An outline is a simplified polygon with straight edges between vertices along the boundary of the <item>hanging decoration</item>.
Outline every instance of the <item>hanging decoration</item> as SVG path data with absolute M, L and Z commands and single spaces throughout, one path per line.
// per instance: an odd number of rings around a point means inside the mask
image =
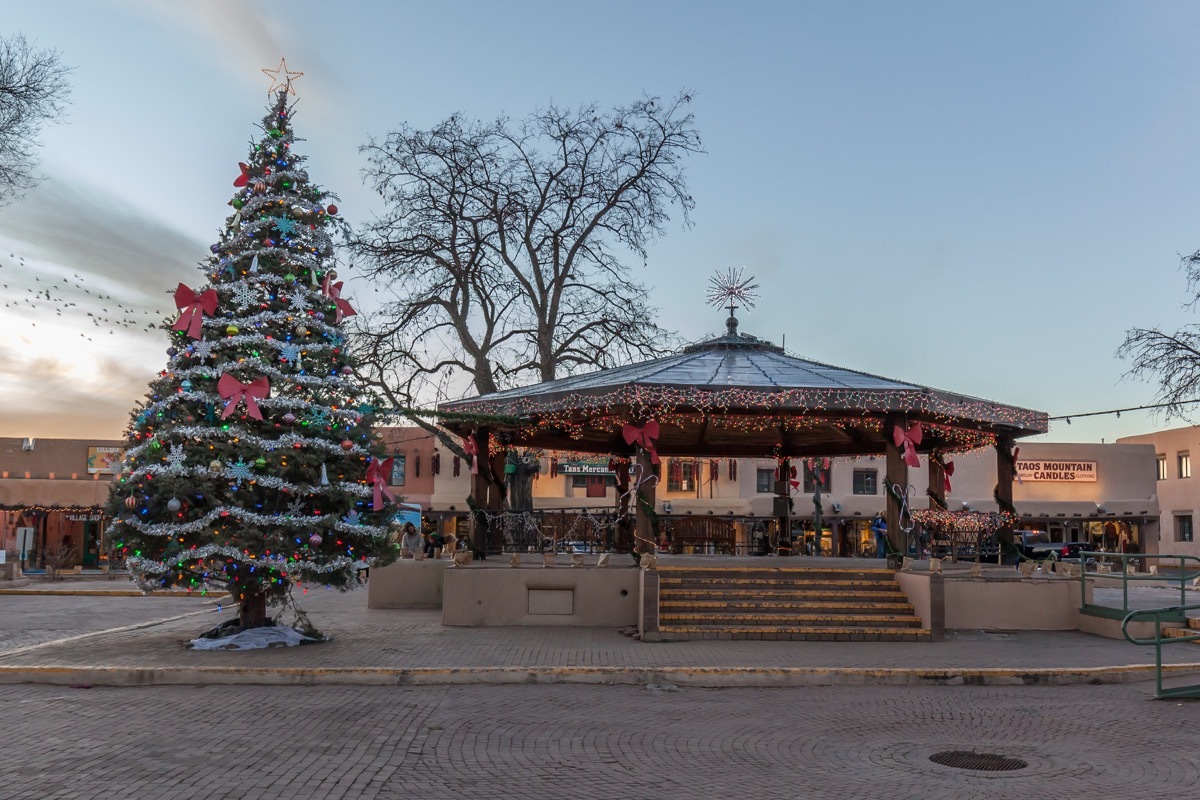
M 390 457 L 382 460 L 376 457 L 370 457 L 368 464 L 366 478 L 367 483 L 373 487 L 373 510 L 378 511 L 383 508 L 383 498 L 386 497 L 394 506 L 397 501 L 388 484 L 392 473 L 394 458 Z
M 452 477 L 459 477 L 461 473 L 461 460 L 459 456 L 455 455 L 452 460 Z
M 473 434 L 463 438 L 463 448 L 464 454 L 469 458 L 469 470 L 471 474 L 478 474 L 480 457 L 478 444 Z M 455 474 L 457 476 L 457 468 Z
M 431 473 L 434 477 L 440 474 L 441 460 L 440 450 L 434 449 L 430 459 Z
M 244 401 L 249 416 L 259 420 L 264 419 L 255 398 L 264 400 L 269 394 L 269 380 L 265 377 L 261 377 L 250 383 L 243 383 L 229 373 L 224 373 L 218 381 L 218 395 L 226 401 L 225 409 L 221 416 L 226 419 L 234 413 L 239 403 Z
M 921 443 L 923 434 L 921 422 L 913 422 L 906 428 L 899 424 L 894 426 L 892 436 L 895 445 L 902 449 L 904 460 L 909 467 L 919 467 L 920 463 L 916 448 Z
M 178 331 L 186 331 L 190 338 L 199 340 L 202 335 L 202 322 L 203 316 L 212 316 L 216 310 L 218 303 L 218 296 L 216 290 L 210 289 L 197 293 L 181 282 L 177 287 L 174 294 L 175 303 L 180 312 L 180 316 L 171 329 Z
M 719 482 L 720 476 L 720 465 L 718 459 L 711 459 L 709 463 L 710 484 L 715 484 Z
M 728 476 L 730 481 L 737 481 L 738 463 L 736 459 L 730 458 L 728 461 Z
M 341 323 L 344 317 L 355 316 L 357 312 L 353 308 L 348 301 L 344 300 L 341 296 L 341 291 L 343 286 L 343 282 L 331 283 L 332 278 L 330 274 L 325 276 L 322 286 L 322 292 L 325 296 L 334 301 L 336 308 L 336 322 Z
M 642 447 L 649 455 L 651 463 L 656 464 L 661 463 L 654 444 L 660 435 L 660 428 L 658 422 L 652 419 L 641 426 L 630 424 L 625 424 L 622 429 L 623 438 L 627 444 Z

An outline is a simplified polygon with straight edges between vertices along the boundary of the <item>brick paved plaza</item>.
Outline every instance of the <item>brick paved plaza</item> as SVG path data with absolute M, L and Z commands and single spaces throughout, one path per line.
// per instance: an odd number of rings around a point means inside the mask
M 984 799 L 1191 797 L 1200 792 L 1198 704 L 1150 701 L 1138 687 L 856 687 L 772 689 L 663 689 L 624 686 L 306 687 L 161 687 L 137 689 L 0 686 L 0 798 L 223 800 L 335 798 L 754 798 L 975 798 Z M 1022 758 L 1029 767 L 1011 772 L 972 772 L 931 763 L 930 754 L 957 748 Z
M 302 601 L 316 624 L 335 636 L 330 643 L 284 650 L 202 653 L 183 649 L 182 642 L 229 615 L 210 598 L 56 596 L 0 594 L 0 676 L 31 682 L 0 685 L 0 800 L 338 798 L 816 798 L 1055 798 L 1137 798 L 1200 793 L 1198 702 L 1151 701 L 1147 684 L 1084 685 L 1126 665 L 1147 664 L 1152 650 L 1081 633 L 955 633 L 940 643 L 700 642 L 644 644 L 610 629 L 446 628 L 433 611 L 367 611 L 364 593 L 311 592 Z M 932 685 L 930 676 L 905 670 L 1007 667 L 1018 684 L 1036 670 L 1099 669 L 1068 686 Z M 202 680 L 261 684 L 116 687 L 69 678 L 78 685 L 49 685 L 89 663 L 145 681 L 136 668 L 152 668 L 171 679 L 198 665 L 228 670 Z M 945 750 L 972 750 L 1021 759 L 1029 766 L 1010 772 L 975 772 L 934 764 L 928 757 Z M 808 682 L 826 680 L 818 668 L 871 668 L 854 680 L 882 685 L 751 688 L 756 680 L 778 681 L 782 670 L 808 670 Z M 431 681 L 456 685 L 349 685 L 362 678 L 354 669 L 445 669 Z M 328 670 L 338 685 L 287 685 L 276 675 L 295 669 Z M 716 670 L 704 679 L 734 688 L 675 687 L 698 669 Z M 611 670 L 585 684 L 557 683 L 588 667 Z M 1166 653 L 1173 661 L 1200 661 L 1194 645 L 1179 645 Z

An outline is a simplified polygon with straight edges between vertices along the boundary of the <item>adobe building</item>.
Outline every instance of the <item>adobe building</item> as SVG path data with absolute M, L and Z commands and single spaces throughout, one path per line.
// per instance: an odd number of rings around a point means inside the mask
M 10 560 L 18 562 L 24 554 L 24 566 L 33 569 L 44 566 L 46 551 L 69 546 L 75 555 L 66 566 L 97 568 L 107 565 L 107 555 L 102 533 L 107 523 L 103 511 L 123 444 L 121 440 L 49 439 L 0 438 L 0 548 L 6 551 Z
M 1118 444 L 1135 444 L 1150 448 L 1154 454 L 1154 463 L 1146 467 L 1146 473 L 1154 479 L 1161 509 L 1161 552 L 1166 554 L 1200 556 L 1200 547 L 1194 533 L 1197 516 L 1200 512 L 1200 481 L 1193 477 L 1192 454 L 1200 455 L 1200 426 L 1189 426 L 1151 433 L 1119 438 Z

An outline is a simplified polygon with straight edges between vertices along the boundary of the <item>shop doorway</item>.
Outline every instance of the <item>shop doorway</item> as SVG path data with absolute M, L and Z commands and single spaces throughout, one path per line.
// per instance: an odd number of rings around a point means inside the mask
M 88 521 L 83 524 L 81 555 L 81 563 L 84 568 L 98 568 L 100 560 L 101 550 L 102 524 L 97 521 Z

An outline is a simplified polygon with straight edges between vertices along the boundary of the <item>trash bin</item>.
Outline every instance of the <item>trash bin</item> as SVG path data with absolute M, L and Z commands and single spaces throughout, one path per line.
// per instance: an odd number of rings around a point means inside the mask
M 888 569 L 893 569 L 897 570 L 901 568 L 903 556 L 898 553 L 891 553 L 886 556 L 886 564 Z

